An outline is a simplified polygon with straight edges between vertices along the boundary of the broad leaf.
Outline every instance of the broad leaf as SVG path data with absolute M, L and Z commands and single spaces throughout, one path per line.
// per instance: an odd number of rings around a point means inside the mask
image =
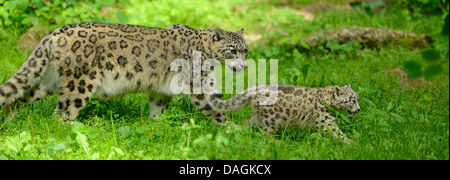
M 425 50 L 421 53 L 423 58 L 424 59 L 429 62 L 431 62 L 438 61 L 440 58 L 440 53 L 433 49 L 428 49 L 426 50 Z
M 442 68 L 439 64 L 434 64 L 436 65 L 430 65 L 425 69 L 424 74 L 425 78 L 428 79 L 429 79 L 435 76 L 443 73 L 443 69 Z
M 408 78 L 410 79 L 414 79 L 418 78 L 422 76 L 421 68 L 421 64 L 415 61 L 408 61 L 404 63 L 405 70 L 408 72 Z
M 131 133 L 132 132 L 130 127 L 128 126 L 121 126 L 120 128 L 119 126 L 118 132 L 125 136 L 129 136 Z
M 79 132 L 75 133 L 77 134 L 76 139 L 77 142 L 83 149 L 88 155 L 90 155 L 90 151 L 88 142 L 87 141 L 87 137 L 83 134 Z

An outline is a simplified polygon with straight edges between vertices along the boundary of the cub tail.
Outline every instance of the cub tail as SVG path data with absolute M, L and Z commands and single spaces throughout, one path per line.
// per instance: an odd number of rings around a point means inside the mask
M 254 95 L 256 95 L 256 88 L 250 88 L 239 93 L 230 99 L 226 100 L 222 100 L 219 98 L 213 98 L 216 96 L 211 96 L 210 95 L 211 99 L 209 99 L 210 105 L 212 109 L 213 110 L 217 112 L 225 112 L 223 113 L 239 110 L 245 107 L 250 104 L 252 100 Z

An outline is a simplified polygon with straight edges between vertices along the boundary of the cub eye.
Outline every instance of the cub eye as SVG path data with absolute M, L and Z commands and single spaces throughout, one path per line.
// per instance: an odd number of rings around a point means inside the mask
M 248 50 L 246 49 L 245 48 L 244 53 L 248 53 Z
M 232 54 L 236 54 L 237 51 L 234 49 L 232 49 L 231 52 Z

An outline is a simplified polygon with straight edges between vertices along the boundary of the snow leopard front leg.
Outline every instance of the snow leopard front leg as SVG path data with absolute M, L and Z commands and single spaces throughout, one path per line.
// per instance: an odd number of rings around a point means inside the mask
M 346 137 L 339 127 L 336 122 L 336 118 L 327 113 L 326 108 L 326 107 L 320 104 L 317 104 L 319 111 L 314 115 L 316 116 L 315 120 L 314 127 L 317 131 L 325 132 L 332 131 L 328 133 L 331 133 L 333 137 L 342 139 L 345 143 L 352 143 L 352 141 Z

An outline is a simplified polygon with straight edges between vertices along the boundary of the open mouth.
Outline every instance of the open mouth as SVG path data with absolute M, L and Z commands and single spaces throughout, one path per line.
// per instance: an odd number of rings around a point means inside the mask
M 230 67 L 232 66 L 228 67 L 235 73 L 239 73 L 242 69 L 243 68 L 237 68 L 236 66 Z
M 352 116 L 357 112 L 351 111 L 350 110 L 348 111 L 347 112 L 349 116 Z

